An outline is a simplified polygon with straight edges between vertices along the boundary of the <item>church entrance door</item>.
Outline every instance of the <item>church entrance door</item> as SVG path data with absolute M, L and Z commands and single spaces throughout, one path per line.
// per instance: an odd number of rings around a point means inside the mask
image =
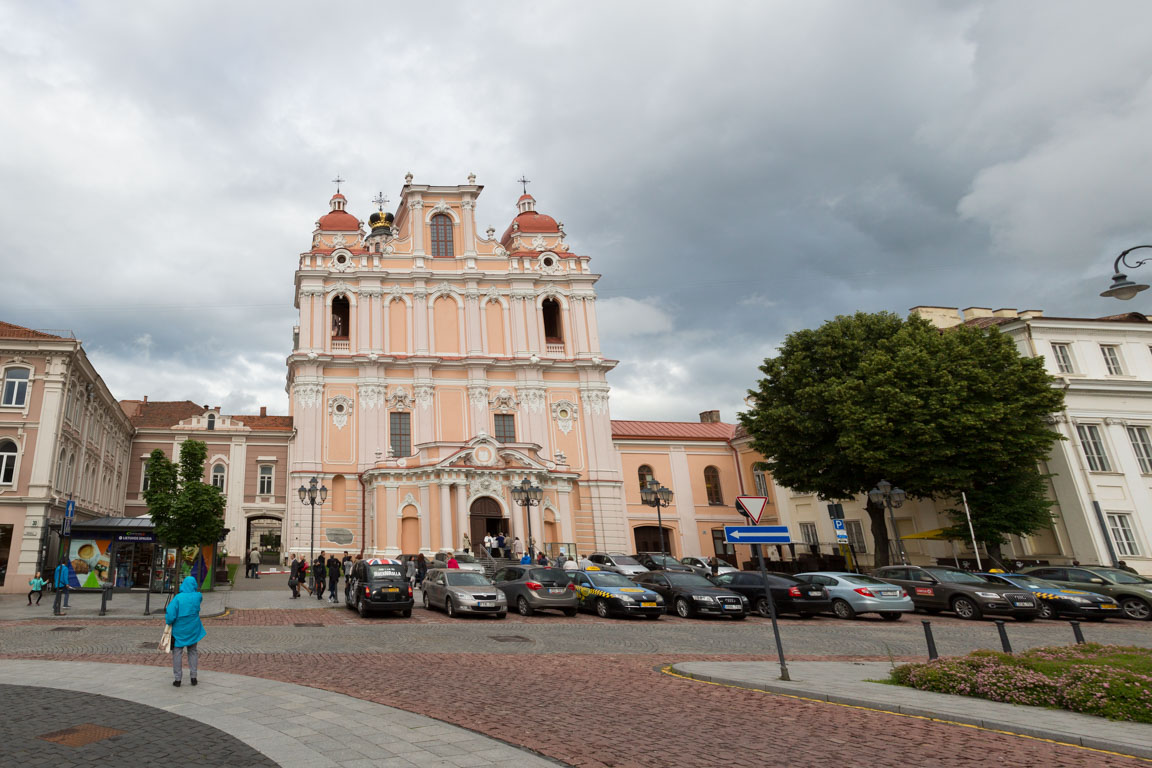
M 505 524 L 501 509 L 497 501 L 490 497 L 480 497 L 473 502 L 470 508 L 470 534 L 473 547 L 482 547 L 485 535 L 490 535 L 494 537 L 501 532 Z M 502 531 L 507 535 L 509 531 Z

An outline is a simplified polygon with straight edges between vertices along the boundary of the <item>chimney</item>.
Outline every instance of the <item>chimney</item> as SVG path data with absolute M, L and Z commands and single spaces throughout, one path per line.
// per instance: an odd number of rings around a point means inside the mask
M 720 414 L 719 410 L 710 410 L 708 411 L 700 412 L 699 417 L 701 423 L 720 423 Z
M 258 414 L 262 417 L 266 417 L 267 415 L 267 407 L 265 406 L 261 406 L 260 409 L 260 414 Z
M 147 404 L 148 402 L 148 397 L 146 394 L 143 398 L 143 403 Z

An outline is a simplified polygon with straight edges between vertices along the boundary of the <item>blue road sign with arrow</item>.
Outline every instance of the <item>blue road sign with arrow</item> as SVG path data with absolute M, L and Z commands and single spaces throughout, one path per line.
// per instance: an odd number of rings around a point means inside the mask
M 725 537 L 726 543 L 739 544 L 786 544 L 792 542 L 787 526 L 778 525 L 776 526 L 724 526 Z
M 61 532 L 61 536 L 69 536 L 72 522 L 75 514 L 76 501 L 70 499 L 66 502 L 65 509 L 65 514 Z

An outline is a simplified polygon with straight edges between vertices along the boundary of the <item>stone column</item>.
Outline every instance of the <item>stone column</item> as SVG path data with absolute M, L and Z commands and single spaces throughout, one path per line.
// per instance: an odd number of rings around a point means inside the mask
M 398 503 L 398 483 L 388 482 L 384 484 L 384 504 L 377 507 L 377 521 L 384 520 L 384 532 L 383 541 L 377 541 L 375 547 L 378 552 L 384 544 L 384 554 L 389 557 L 396 557 L 401 554 L 400 545 L 400 516 L 402 512 Z
M 455 551 L 457 542 L 453 539 L 451 503 L 451 485 L 441 480 L 438 485 L 440 491 L 439 496 L 438 513 L 440 525 L 440 550 Z
M 431 547 L 431 520 L 430 489 L 429 484 L 425 482 L 419 485 L 420 524 L 421 532 L 421 540 L 420 551 L 428 555 L 433 554 Z
M 471 536 L 468 513 L 467 501 L 468 493 L 468 484 L 464 482 L 457 482 L 455 485 L 456 507 L 456 513 L 458 532 L 458 538 L 462 543 L 464 534 L 467 533 Z M 482 546 L 482 542 L 471 541 L 473 554 L 477 547 Z

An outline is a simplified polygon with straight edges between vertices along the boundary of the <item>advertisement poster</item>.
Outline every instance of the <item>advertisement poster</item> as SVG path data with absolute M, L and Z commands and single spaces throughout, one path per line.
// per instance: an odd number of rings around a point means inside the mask
M 71 540 L 68 553 L 68 560 L 70 567 L 70 586 L 74 588 L 98 589 L 109 585 L 112 575 L 109 554 L 111 539 L 76 538 Z

